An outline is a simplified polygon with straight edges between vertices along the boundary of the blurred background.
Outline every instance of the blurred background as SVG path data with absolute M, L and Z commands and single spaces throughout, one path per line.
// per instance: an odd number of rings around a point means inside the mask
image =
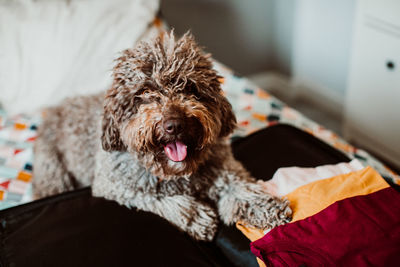
M 240 75 L 244 75 L 260 86 L 323 125 L 346 137 L 351 142 L 372 151 L 394 165 L 400 166 L 400 73 L 396 65 L 400 64 L 400 57 L 397 51 L 400 47 L 400 1 L 392 0 L 338 0 L 334 1 L 322 0 L 165 0 L 161 2 L 161 11 L 167 22 L 181 34 L 190 28 L 200 43 L 218 60 L 232 68 Z

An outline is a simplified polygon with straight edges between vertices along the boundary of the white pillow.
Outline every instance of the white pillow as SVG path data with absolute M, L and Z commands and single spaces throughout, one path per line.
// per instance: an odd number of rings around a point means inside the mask
M 123 49 L 132 47 L 136 41 L 145 35 L 149 25 L 154 18 L 159 7 L 159 0 L 0 0 L 0 101 L 7 112 L 12 113 L 30 112 L 44 106 L 54 105 L 67 96 L 95 93 L 107 88 L 111 82 L 111 70 L 113 66 L 113 61 Z

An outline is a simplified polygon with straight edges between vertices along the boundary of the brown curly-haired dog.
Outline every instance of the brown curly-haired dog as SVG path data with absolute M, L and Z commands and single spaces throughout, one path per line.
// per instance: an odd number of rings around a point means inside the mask
M 269 228 L 288 222 L 291 212 L 287 201 L 269 195 L 233 157 L 227 137 L 235 127 L 235 118 L 230 105 L 222 93 L 217 73 L 213 69 L 209 56 L 203 53 L 188 33 L 176 42 L 171 31 L 151 43 L 141 43 L 134 49 L 124 50 L 114 69 L 114 83 L 105 95 L 70 98 L 59 106 L 47 110 L 35 147 L 34 192 L 39 197 L 58 193 L 81 186 L 92 185 L 93 195 L 108 198 L 128 207 L 134 207 L 160 215 L 196 239 L 211 240 L 214 236 L 219 218 L 228 225 L 241 220 L 257 227 Z

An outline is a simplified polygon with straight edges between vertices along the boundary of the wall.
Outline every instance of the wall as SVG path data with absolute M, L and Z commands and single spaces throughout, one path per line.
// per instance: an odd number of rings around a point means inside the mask
M 273 25 L 273 29 L 271 37 L 273 53 L 272 51 L 272 67 L 273 71 L 280 72 L 278 73 L 289 75 L 292 73 L 293 55 L 294 17 L 295 19 L 296 1 L 298 0 L 273 0 L 273 15 L 268 22 Z
M 337 104 L 343 102 L 347 83 L 348 65 L 353 23 L 355 0 L 245 0 L 162 0 L 161 9 L 167 21 L 180 34 L 191 28 L 198 41 L 219 60 L 244 75 L 267 71 L 272 71 L 287 75 L 293 75 L 295 81 L 299 88 L 311 88 L 316 94 L 334 101 L 333 108 L 340 109 Z
M 352 38 L 355 4 L 355 0 L 337 0 L 333 1 L 327 0 L 297 0 L 297 3 L 294 21 L 293 58 L 293 62 L 292 69 L 294 78 L 305 83 L 310 83 L 314 86 L 319 86 L 323 90 L 330 90 L 332 95 L 343 99 L 347 85 L 351 42 Z
M 161 0 L 161 6 L 162 14 L 170 26 L 174 27 L 177 33 L 181 34 L 191 29 L 199 43 L 204 46 L 207 51 L 211 52 L 216 59 L 231 67 L 236 71 L 243 75 L 273 68 L 272 56 L 273 52 L 273 23 L 272 25 L 274 1 L 269 0 Z

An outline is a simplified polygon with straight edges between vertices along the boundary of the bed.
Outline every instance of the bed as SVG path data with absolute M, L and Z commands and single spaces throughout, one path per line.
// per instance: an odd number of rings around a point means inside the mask
M 223 78 L 222 87 L 233 108 L 238 121 L 238 127 L 231 138 L 233 139 L 245 137 L 263 128 L 278 124 L 287 124 L 302 130 L 325 142 L 343 153 L 351 159 L 356 158 L 366 166 L 371 166 L 379 172 L 389 182 L 393 184 L 400 184 L 400 176 L 367 152 L 353 146 L 332 131 L 311 120 L 262 89 L 253 84 L 247 78 L 235 76 L 232 70 L 215 61 L 215 67 Z M 5 110 L 0 110 L 0 208 L 3 209 L 31 201 L 32 197 L 31 189 L 33 149 L 37 128 L 40 124 L 41 116 L 40 112 L 29 114 L 20 114 L 8 117 Z
M 30 266 L 34 265 L 49 266 L 57 262 L 57 266 L 107 266 L 111 265 L 120 266 L 133 260 L 136 264 L 158 266 L 181 266 L 189 264 L 195 266 L 258 266 L 255 256 L 250 252 L 251 235 L 246 234 L 247 225 L 229 226 L 221 225 L 216 239 L 211 243 L 195 242 L 169 225 L 164 220 L 153 215 L 136 211 L 132 212 L 109 201 L 92 198 L 88 188 L 33 202 L 31 186 L 33 165 L 33 147 L 42 115 L 39 111 L 22 114 L 8 115 L 5 109 L 0 109 L 0 241 L 0 262 L 2 266 Z M 349 161 L 356 158 L 364 167 L 370 166 L 375 170 L 393 187 L 400 186 L 400 176 L 391 170 L 383 163 L 365 151 L 352 146 L 335 133 L 308 118 L 243 77 L 236 76 L 232 70 L 218 62 L 214 61 L 214 67 L 222 77 L 221 84 L 225 94 L 232 105 L 238 121 L 238 127 L 231 137 L 234 153 L 257 179 L 269 180 L 278 168 L 291 166 L 310 167 Z M 165 27 L 157 17 L 151 21 L 150 31 L 156 32 Z M 76 225 L 77 218 L 84 222 Z M 133 225 L 136 230 L 128 230 Z
M 373 166 L 392 185 L 399 185 L 399 177 L 382 163 L 364 151 L 356 148 L 347 143 L 336 134 L 309 119 L 251 83 L 246 78 L 234 76 L 231 70 L 216 62 L 215 66 L 224 78 L 223 83 L 224 92 L 233 106 L 238 119 L 238 128 L 231 138 L 236 157 L 243 162 L 256 178 L 268 180 L 279 167 L 296 166 L 310 167 L 347 161 L 356 158 L 366 166 Z M 81 227 L 93 224 L 101 215 L 97 209 L 101 208 L 107 216 L 117 216 L 110 212 L 116 210 L 121 218 L 125 218 L 126 214 L 114 205 L 91 199 L 89 189 L 59 196 L 40 202 L 36 201 L 32 202 L 32 193 L 31 189 L 33 149 L 37 128 L 40 124 L 41 113 L 8 117 L 5 111 L 1 111 L 0 146 L 1 160 L 0 175 L 0 219 L 4 222 L 9 222 L 12 226 L 18 222 L 16 228 L 21 227 L 22 231 L 11 230 L 13 238 L 8 239 L 4 235 L 3 251 L 19 249 L 9 255 L 17 255 L 24 253 L 38 257 L 39 251 L 24 251 L 21 242 L 26 245 L 34 239 L 35 247 L 49 249 L 38 240 L 53 238 L 64 229 L 69 228 L 61 222 L 75 220 L 79 216 L 80 220 L 90 207 L 95 207 L 93 213 Z M 256 261 L 249 248 L 250 241 L 235 227 L 221 226 L 217 238 L 211 245 L 203 244 L 195 244 L 186 237 L 175 233 L 181 239 L 172 242 L 176 248 L 184 246 L 185 258 L 180 251 L 176 256 L 176 250 L 163 249 L 163 254 L 171 256 L 163 259 L 164 263 L 169 261 L 176 266 L 188 262 L 195 266 L 258 266 Z M 159 218 L 146 214 L 145 221 L 138 221 L 134 217 L 134 223 L 139 230 L 148 227 L 154 229 L 142 240 L 171 240 L 170 236 L 163 237 L 155 228 L 161 231 L 167 227 Z M 70 199 L 79 203 L 80 210 L 73 218 L 60 214 L 60 207 L 55 205 L 66 205 L 70 203 L 64 199 Z M 59 266 L 72 264 L 82 254 L 75 254 L 76 257 L 67 257 L 64 252 L 51 257 L 47 256 L 43 266 L 51 265 L 56 259 L 65 259 Z M 113 230 L 114 238 L 102 240 L 111 243 L 116 242 L 115 237 L 119 236 L 118 243 L 128 245 L 128 240 L 122 239 L 127 236 L 119 231 Z M 116 251 L 108 249 L 110 257 L 119 259 L 112 262 L 121 264 L 127 259 L 120 254 L 121 250 Z M 113 222 L 104 221 L 106 228 L 95 228 L 107 234 L 110 228 L 126 229 L 127 225 L 112 226 Z M 110 258 L 98 258 L 102 263 L 88 259 L 85 264 L 92 265 L 110 264 Z M 5 266 L 17 259 L 4 256 L 1 258 Z M 53 220 L 42 219 L 44 223 L 30 224 L 30 220 L 41 220 L 37 214 Z M 60 235 L 56 241 L 68 244 L 66 236 Z M 66 245 L 64 249 L 57 249 L 57 251 L 69 251 L 74 248 Z M 16 260 L 18 266 L 24 266 L 28 262 Z M 135 251 L 141 251 L 146 241 L 137 249 L 134 245 Z M 168 244 L 160 243 L 154 246 L 168 247 Z M 314 147 L 312 154 L 304 148 Z M 21 223 L 19 215 L 28 220 Z M 207 259 L 199 265 L 198 258 Z M 94 233 L 81 237 L 92 238 Z M 152 257 L 147 253 L 141 252 L 147 258 Z M 142 262 L 144 257 L 138 257 L 137 262 Z M 44 227 L 55 231 L 47 230 L 40 234 Z M 79 246 L 85 247 L 85 242 L 81 241 Z M 159 264 L 155 259 L 154 266 Z M 181 261 L 176 262 L 177 256 Z M 69 209 L 64 207 L 63 212 Z M 1 233 L 8 236 L 7 232 Z M 247 235 L 251 240 L 251 235 Z

